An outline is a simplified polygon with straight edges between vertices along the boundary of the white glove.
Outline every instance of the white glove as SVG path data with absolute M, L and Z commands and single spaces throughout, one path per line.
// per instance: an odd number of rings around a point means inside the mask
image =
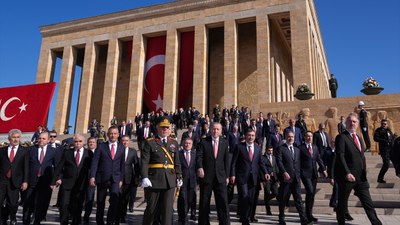
M 181 179 L 177 179 L 177 186 L 180 187 L 183 185 L 183 181 Z
M 152 187 L 152 185 L 151 181 L 147 178 L 143 178 L 142 180 L 141 187 L 143 188 Z

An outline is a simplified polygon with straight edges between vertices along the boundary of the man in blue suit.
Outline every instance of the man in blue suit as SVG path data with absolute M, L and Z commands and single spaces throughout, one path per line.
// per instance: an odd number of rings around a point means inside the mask
M 254 219 L 250 218 L 250 212 L 253 207 L 255 203 L 255 197 L 256 187 L 259 181 L 260 169 L 266 180 L 270 178 L 265 166 L 261 158 L 262 152 L 261 147 L 256 144 L 255 143 L 256 136 L 255 131 L 250 128 L 246 133 L 245 137 L 246 141 L 245 143 L 241 143 L 237 145 L 234 151 L 232 160 L 231 167 L 230 179 L 232 184 L 237 183 L 238 191 L 239 205 L 243 207 L 239 207 L 240 220 L 243 225 L 249 225 L 250 220 Z
M 28 190 L 27 188 L 23 209 L 23 224 L 26 225 L 30 224 L 31 216 L 34 211 L 35 217 L 34 225 L 40 224 L 40 221 L 45 219 L 46 211 L 48 208 L 50 202 L 52 191 L 50 187 L 52 181 L 54 170 L 57 164 L 57 160 L 59 156 L 55 148 L 48 145 L 49 141 L 49 132 L 45 131 L 45 132 L 40 133 L 38 140 L 38 146 L 31 147 L 29 151 L 30 156 L 29 163 L 29 175 Z
M 107 134 L 109 141 L 100 144 L 94 153 L 90 173 L 90 185 L 93 186 L 97 185 L 97 200 L 96 223 L 100 225 L 104 225 L 104 211 L 106 195 L 108 190 L 110 194 L 109 205 L 107 217 L 107 224 L 117 224 L 118 205 L 118 201 L 124 177 L 125 153 L 123 145 L 117 142 L 119 135 L 118 127 L 112 125 L 108 130 Z
M 284 134 L 284 139 L 287 139 L 287 136 L 288 132 L 292 132 L 294 135 L 294 146 L 298 147 L 299 146 L 301 145 L 302 141 L 302 135 L 301 130 L 297 127 L 295 125 L 295 120 L 292 118 L 290 118 L 289 121 L 289 125 L 288 127 L 284 129 L 283 136 Z

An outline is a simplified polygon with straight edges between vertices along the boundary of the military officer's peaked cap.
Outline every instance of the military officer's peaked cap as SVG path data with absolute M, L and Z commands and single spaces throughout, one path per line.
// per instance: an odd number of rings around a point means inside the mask
M 158 123 L 158 126 L 163 127 L 167 127 L 171 126 L 171 123 L 168 117 L 161 117 Z

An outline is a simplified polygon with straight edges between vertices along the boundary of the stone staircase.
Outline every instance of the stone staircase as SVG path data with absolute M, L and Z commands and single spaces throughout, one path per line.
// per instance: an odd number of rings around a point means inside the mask
M 377 177 L 382 164 L 381 156 L 373 156 L 369 153 L 365 153 L 366 157 L 368 171 L 367 174 L 370 185 L 370 193 L 375 205 L 376 210 L 379 215 L 400 215 L 400 178 L 396 177 L 393 166 L 391 166 L 385 176 L 386 184 L 377 183 Z M 317 187 L 317 193 L 315 198 L 314 211 L 315 214 L 334 214 L 333 209 L 329 205 L 329 201 L 332 191 L 332 187 L 326 178 L 320 178 Z M 352 193 L 349 198 L 349 210 L 351 214 L 365 214 L 365 213 L 358 198 Z M 146 203 L 144 203 L 144 194 L 142 188 L 138 188 L 138 193 L 135 207 L 139 210 L 144 210 Z M 263 191 L 261 189 L 257 207 L 257 212 L 262 214 L 265 212 Z M 276 199 L 271 200 L 271 209 L 275 215 L 278 211 L 278 203 Z M 294 206 L 293 199 L 291 198 L 288 209 L 288 212 L 297 212 Z M 230 206 L 231 212 L 236 212 L 237 197 L 232 202 Z M 133 134 L 133 137 L 131 147 L 138 149 L 136 139 Z M 178 139 L 178 143 L 180 143 L 180 137 L 185 130 L 179 130 L 177 135 Z M 214 197 L 212 197 L 211 204 L 211 210 L 215 210 Z M 303 202 L 305 198 L 305 190 L 302 189 Z M 56 190 L 53 194 L 53 202 L 56 195 Z M 235 187 L 235 195 L 237 196 L 237 190 Z M 58 140 L 62 140 L 62 135 Z M 175 202 L 175 209 L 176 207 L 176 200 Z

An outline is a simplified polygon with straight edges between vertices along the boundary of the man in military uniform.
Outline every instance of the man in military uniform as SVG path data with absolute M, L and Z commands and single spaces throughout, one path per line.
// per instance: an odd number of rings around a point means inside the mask
M 371 144 L 369 136 L 368 123 L 368 114 L 366 110 L 364 108 L 365 103 L 363 101 L 359 101 L 358 105 L 359 113 L 359 122 L 362 134 L 366 147 L 366 152 L 369 152 L 371 147 Z
M 170 225 L 172 220 L 173 212 L 173 203 L 175 191 L 175 188 L 182 186 L 180 161 L 179 160 L 179 146 L 176 140 L 169 137 L 171 124 L 168 117 L 161 117 L 157 125 L 157 137 L 147 139 L 144 148 L 141 153 L 141 165 L 142 187 L 145 188 L 145 195 L 147 203 L 143 218 L 143 225 L 152 225 L 154 220 L 161 217 L 161 225 Z
M 329 80 L 329 89 L 331 93 L 331 97 L 334 98 L 338 97 L 337 96 L 338 82 L 336 78 L 335 79 L 334 74 L 331 74 L 331 78 Z

